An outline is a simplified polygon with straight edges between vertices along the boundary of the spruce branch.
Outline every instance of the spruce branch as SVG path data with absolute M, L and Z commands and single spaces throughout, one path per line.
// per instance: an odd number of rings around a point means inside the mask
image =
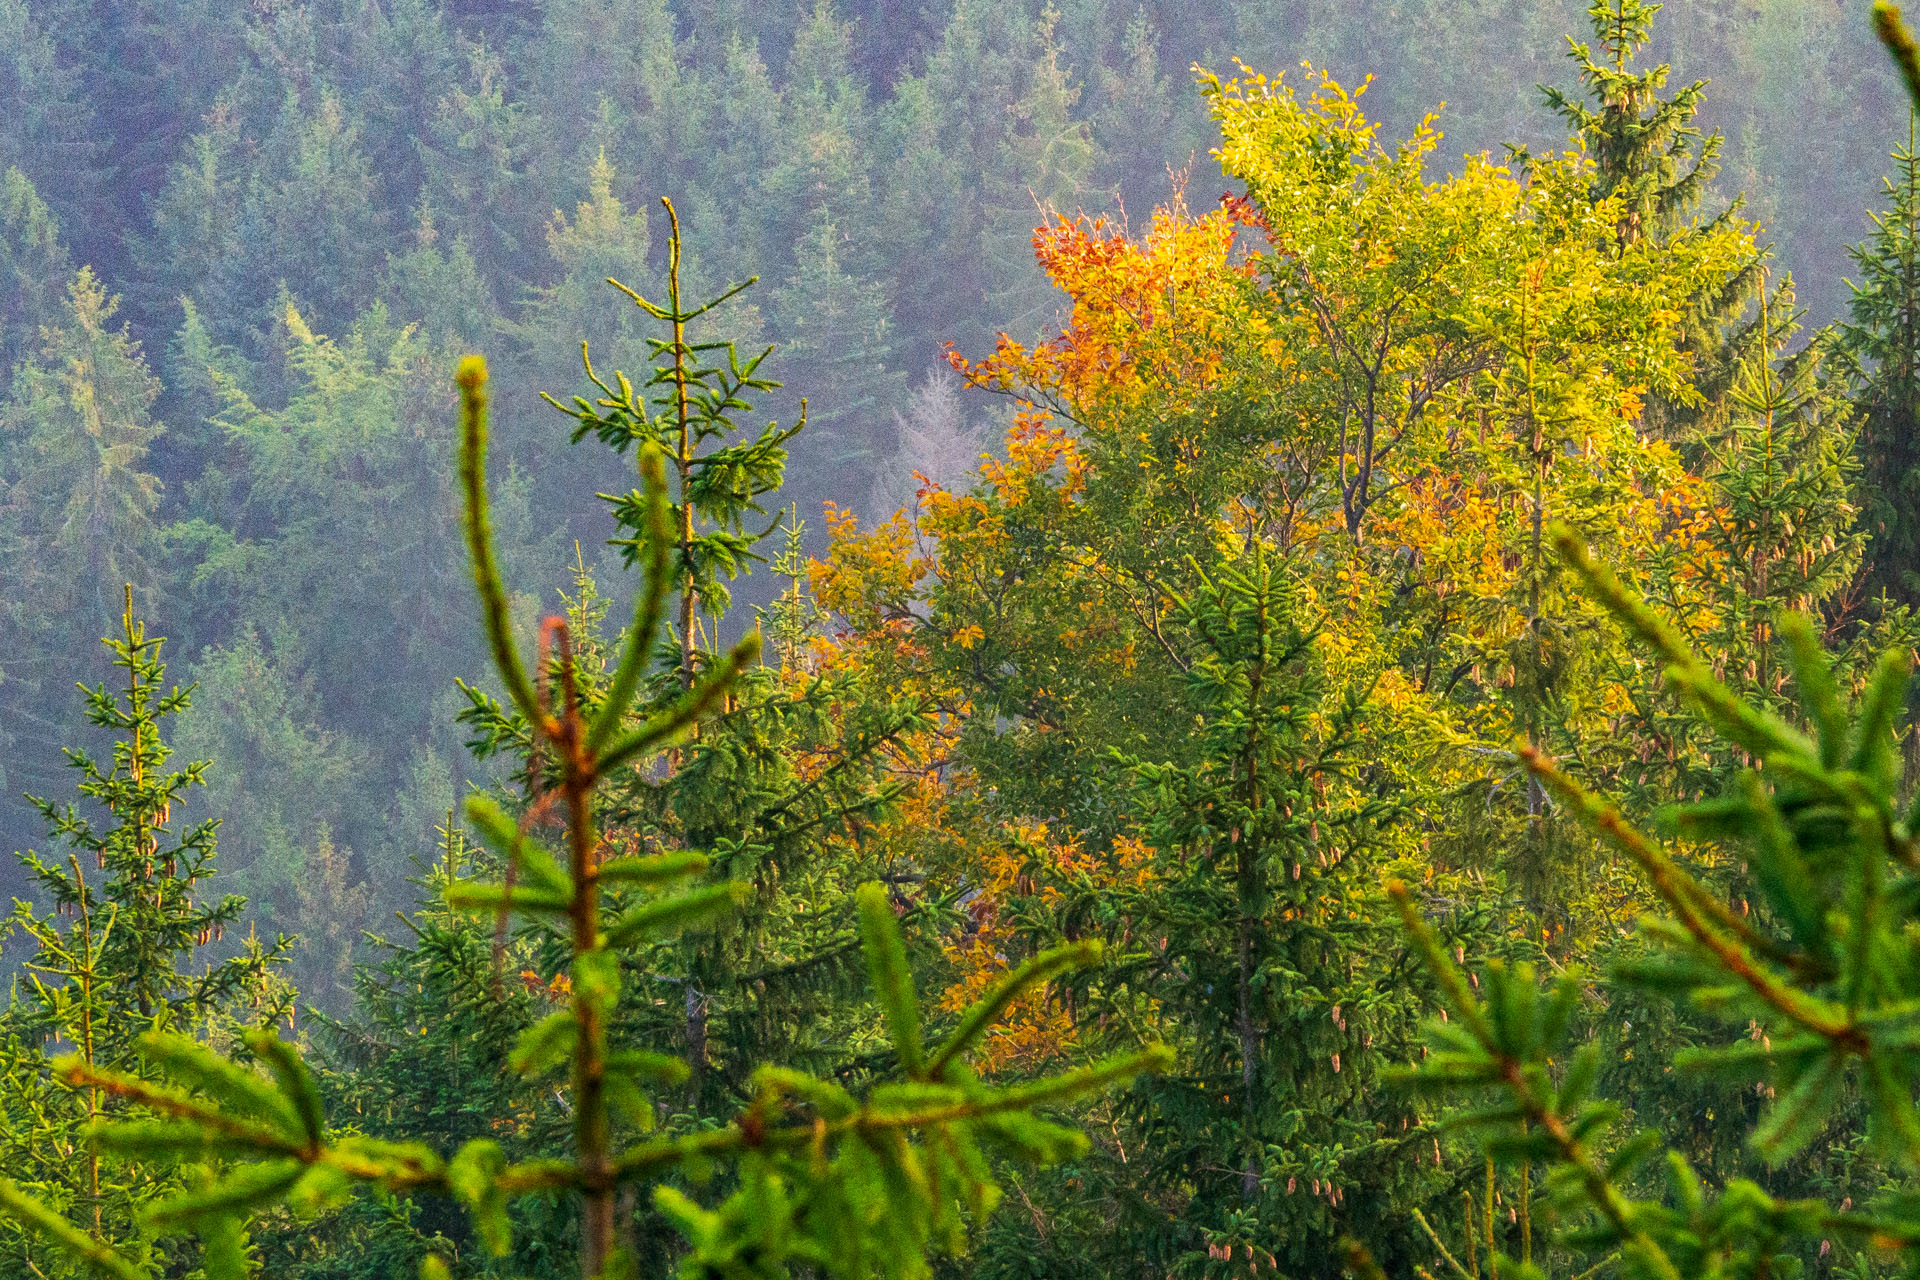
M 456 378 L 461 395 L 459 471 L 464 498 L 464 531 L 475 585 L 481 601 L 483 623 L 491 648 L 494 664 L 513 703 L 530 724 L 543 724 L 543 716 L 512 636 L 510 613 L 494 550 L 494 538 L 489 512 L 485 466 L 488 432 L 488 370 L 483 358 L 470 355 L 461 361 Z
M 74 1226 L 66 1219 L 20 1189 L 9 1179 L 0 1176 L 0 1209 L 32 1232 L 49 1240 L 94 1271 L 113 1280 L 152 1280 L 109 1245 Z
M 1904 19 L 1900 7 L 1889 0 L 1876 0 L 1871 14 L 1876 36 L 1892 57 L 1901 74 L 1910 98 L 1920 109 L 1920 46 Z
M 1519 1117 L 1546 1137 L 1551 1155 L 1573 1175 L 1590 1205 L 1606 1219 L 1625 1250 L 1646 1264 L 1663 1280 L 1683 1280 L 1671 1257 L 1636 1224 L 1633 1206 L 1614 1184 L 1612 1170 L 1597 1157 L 1581 1134 L 1593 1130 L 1595 1116 L 1574 1117 L 1563 1113 L 1538 1066 L 1512 1051 L 1511 1042 L 1498 1035 L 1487 1006 L 1474 996 L 1467 982 L 1418 909 L 1404 881 L 1391 880 L 1385 890 L 1398 907 L 1405 929 L 1447 998 L 1446 1003 L 1462 1024 L 1493 1078 L 1508 1090 Z M 1516 995 L 1530 991 L 1531 973 L 1511 979 L 1507 989 Z M 1521 1030 L 1510 1017 L 1508 1031 L 1516 1034 Z M 1571 992 L 1572 982 L 1563 979 L 1563 988 Z

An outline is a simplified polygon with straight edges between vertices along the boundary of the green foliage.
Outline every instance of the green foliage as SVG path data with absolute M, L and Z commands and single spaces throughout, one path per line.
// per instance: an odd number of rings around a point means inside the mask
M 1920 509 L 1920 433 L 1914 406 L 1920 402 L 1920 156 L 1916 156 L 1911 121 L 1908 143 L 1892 153 L 1896 176 L 1886 181 L 1887 210 L 1873 215 L 1874 232 L 1866 243 L 1852 249 L 1859 275 L 1840 338 L 1861 419 L 1861 460 L 1869 505 L 1865 523 L 1872 536 L 1870 589 L 1880 588 L 1896 601 L 1910 605 L 1920 602 L 1920 531 L 1914 512 Z
M 863 1098 L 828 1080 L 770 1066 L 755 1073 L 750 1102 L 730 1125 L 655 1137 L 650 1086 L 685 1072 L 684 1064 L 618 1044 L 613 1023 L 624 981 L 620 953 L 724 915 L 746 888 L 730 882 L 681 889 L 708 866 L 703 855 L 672 853 L 606 858 L 595 826 L 594 792 L 611 773 L 673 747 L 713 708 L 759 648 L 754 634 L 635 728 L 625 720 L 656 642 L 671 539 L 663 455 L 649 441 L 640 450 L 649 580 L 600 705 L 584 707 L 566 621 L 548 622 L 554 657 L 532 682 L 513 638 L 487 510 L 487 367 L 473 356 L 462 363 L 461 471 L 467 540 L 497 674 L 555 773 L 535 807 L 564 814 L 565 862 L 541 847 L 532 832 L 477 795 L 467 814 L 507 871 L 502 881 L 456 880 L 446 886 L 447 905 L 552 929 L 567 960 L 567 1003 L 521 1033 L 507 1065 L 534 1079 L 566 1063 L 572 1155 L 511 1162 L 493 1138 L 474 1138 L 448 1157 L 421 1143 L 387 1141 L 333 1129 L 318 1084 L 297 1049 L 266 1030 L 247 1034 L 254 1071 L 160 1032 L 139 1042 L 154 1080 L 77 1055 L 56 1068 L 64 1083 L 132 1105 L 135 1114 L 92 1134 L 102 1150 L 124 1158 L 222 1162 L 219 1172 L 143 1209 L 145 1227 L 161 1236 L 200 1231 L 219 1265 L 244 1269 L 244 1247 L 232 1244 L 238 1223 L 280 1201 L 306 1215 L 341 1204 L 362 1183 L 392 1194 L 438 1189 L 464 1204 L 484 1245 L 496 1255 L 511 1248 L 511 1200 L 569 1190 L 580 1199 L 579 1267 L 586 1277 L 626 1274 L 632 1258 L 617 1242 L 620 1186 L 737 1158 L 738 1186 L 712 1211 L 672 1187 L 655 1187 L 654 1204 L 689 1240 L 689 1275 L 749 1267 L 781 1275 L 800 1263 L 843 1275 L 925 1275 L 929 1250 L 959 1248 L 964 1223 L 989 1211 L 996 1195 L 987 1150 L 1044 1163 L 1079 1150 L 1079 1135 L 1034 1116 L 1034 1108 L 1080 1096 L 1166 1064 L 1165 1050 L 1150 1049 L 1009 1089 L 980 1084 L 966 1066 L 965 1051 L 995 1009 L 1062 962 L 1094 959 L 1085 947 L 1019 974 L 929 1059 L 923 1053 L 913 984 L 892 906 L 877 884 L 859 895 L 860 936 L 905 1078 L 874 1083 Z M 6 1203 L 23 1225 L 115 1274 L 143 1274 L 142 1264 L 10 1189 Z
M 232 1013 L 268 1022 L 284 1012 L 285 996 L 268 979 L 288 940 L 266 947 L 254 941 L 218 960 L 206 951 L 244 910 L 244 900 L 231 894 L 209 899 L 199 886 L 215 872 L 215 820 L 184 822 L 174 816 L 204 782 L 205 762 L 171 770 L 162 723 L 187 709 L 191 690 L 166 686 L 161 645 L 135 617 L 129 588 L 119 637 L 107 640 L 120 687 L 87 688 L 87 720 L 114 737 L 111 761 L 104 764 L 83 751 L 69 752 L 82 803 L 101 815 L 35 798 L 50 838 L 65 848 L 64 861 L 30 853 L 19 856 L 45 907 L 18 900 L 6 926 L 30 945 L 0 1023 L 0 1157 L 10 1177 L 0 1192 L 18 1224 L 114 1274 L 133 1273 L 116 1248 L 156 1265 L 169 1255 L 134 1235 L 135 1217 L 181 1184 L 176 1176 L 143 1160 L 119 1176 L 103 1176 L 99 1156 L 71 1159 L 94 1123 L 117 1109 L 96 1085 L 74 1085 L 50 1073 L 41 1048 L 52 1043 L 72 1047 L 72 1062 L 87 1070 L 145 1071 L 136 1045 L 144 1034 L 170 1034 L 176 1053 L 200 1062 L 210 1055 L 179 1035 L 217 1030 Z M 15 1235 L 7 1247 L 29 1265 L 65 1270 L 60 1260 Z
M 611 386 L 595 372 L 587 346 L 581 347 L 587 375 L 603 395 L 597 402 L 576 396 L 570 408 L 547 396 L 550 403 L 576 420 L 575 441 L 591 434 L 620 453 L 657 449 L 672 472 L 676 486 L 664 512 L 673 538 L 673 573 L 680 597 L 678 621 L 682 684 L 691 689 L 695 680 L 696 626 L 701 610 L 717 618 L 731 600 L 726 583 L 746 571 L 756 546 L 772 529 L 749 532 L 748 517 L 766 515 L 759 499 L 779 488 L 786 463 L 786 443 L 804 427 L 804 419 L 787 429 L 770 424 L 754 437 L 735 440 L 739 417 L 752 409 L 742 394 L 772 390 L 779 385 L 757 373 L 771 349 L 743 361 L 732 341 L 691 341 L 687 327 L 757 282 L 757 277 L 730 287 L 703 304 L 683 304 L 681 289 L 682 245 L 678 214 L 670 200 L 662 199 L 671 223 L 667 304 L 663 307 L 610 279 L 640 310 L 670 328 L 670 338 L 647 337 L 650 352 L 659 362 L 638 390 L 618 371 Z M 617 541 L 631 566 L 652 543 L 650 498 L 637 489 L 613 501 L 613 514 L 624 535 Z
M 1530 752 L 1527 766 L 1641 872 L 1671 915 L 1642 920 L 1648 953 L 1619 977 L 1698 1007 L 1726 1027 L 1717 1044 L 1679 1054 L 1674 1068 L 1762 1089 L 1770 1104 L 1748 1135 L 1755 1152 L 1775 1165 L 1795 1155 L 1846 1115 L 1850 1096 L 1862 1099 L 1869 1136 L 1889 1161 L 1910 1168 L 1920 1156 L 1920 1136 L 1906 1064 L 1913 992 L 1905 958 L 1917 852 L 1912 815 L 1899 809 L 1895 724 L 1909 672 L 1904 652 L 1888 653 L 1849 716 L 1809 620 L 1794 614 L 1781 623 L 1794 673 L 1798 725 L 1733 693 L 1669 624 L 1629 593 L 1563 529 L 1558 546 L 1589 587 L 1664 663 L 1668 681 L 1702 719 L 1752 761 L 1716 798 L 1673 806 L 1662 818 L 1681 838 L 1729 843 L 1752 865 L 1761 910 L 1738 914 L 1612 803 L 1586 790 L 1544 756 Z M 1521 1195 L 1533 1198 L 1533 1165 L 1545 1166 L 1542 1203 L 1553 1211 L 1554 1243 L 1575 1269 L 1617 1252 L 1621 1267 L 1635 1276 L 1770 1275 L 1802 1266 L 1821 1235 L 1851 1250 L 1906 1250 L 1920 1243 L 1909 1200 L 1896 1196 L 1864 1209 L 1777 1197 L 1743 1178 L 1709 1191 L 1677 1151 L 1660 1160 L 1660 1136 L 1615 1133 L 1618 1108 L 1592 1096 L 1600 1046 L 1566 1044 L 1584 994 L 1578 975 L 1566 974 L 1543 996 L 1531 968 L 1490 967 L 1478 995 L 1427 926 L 1411 891 L 1398 882 L 1389 886 L 1457 1021 L 1431 1025 L 1432 1052 L 1412 1080 L 1424 1089 L 1489 1095 L 1486 1103 L 1453 1118 L 1494 1159 L 1521 1169 Z

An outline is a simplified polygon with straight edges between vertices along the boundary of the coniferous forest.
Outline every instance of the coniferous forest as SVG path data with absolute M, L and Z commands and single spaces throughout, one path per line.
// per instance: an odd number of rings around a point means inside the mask
M 1920 1272 L 1920 457 L 1920 44 L 1894 5 L 1857 0 L 1252 3 L 981 0 L 0 0 L 0 834 L 17 853 L 0 872 L 0 1278 L 703 1280 L 1888 1280 Z

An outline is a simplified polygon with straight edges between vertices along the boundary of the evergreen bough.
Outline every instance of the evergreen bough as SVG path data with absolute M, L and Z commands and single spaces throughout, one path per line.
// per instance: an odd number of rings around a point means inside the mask
M 1895 728 L 1910 674 L 1904 650 L 1886 654 L 1849 716 L 1809 618 L 1790 614 L 1781 621 L 1798 700 L 1791 718 L 1734 694 L 1666 621 L 1633 595 L 1563 527 L 1555 544 L 1592 593 L 1664 663 L 1668 684 L 1750 763 L 1716 798 L 1669 808 L 1662 817 L 1682 837 L 1737 846 L 1759 891 L 1752 911 L 1734 909 L 1608 799 L 1588 791 L 1539 751 L 1523 753 L 1531 772 L 1643 875 L 1671 915 L 1642 920 L 1647 958 L 1621 968 L 1619 979 L 1692 1004 L 1737 1029 L 1722 1045 L 1678 1053 L 1673 1068 L 1761 1090 L 1771 1101 L 1749 1136 L 1755 1152 L 1776 1165 L 1809 1145 L 1863 1098 L 1870 1137 L 1893 1165 L 1920 1168 L 1920 1112 L 1914 1104 L 1914 1050 L 1920 1047 L 1920 967 L 1913 947 L 1920 907 L 1920 803 L 1901 810 Z M 1448 1016 L 1430 1025 L 1430 1055 L 1408 1078 L 1421 1091 L 1482 1099 L 1451 1122 L 1480 1142 L 1490 1159 L 1520 1170 L 1523 1202 L 1533 1202 L 1533 1169 L 1545 1168 L 1541 1203 L 1556 1246 L 1585 1266 L 1617 1260 L 1625 1275 L 1661 1280 L 1790 1274 L 1822 1239 L 1911 1260 L 1920 1255 L 1920 1199 L 1904 1191 L 1867 1206 L 1778 1199 L 1747 1178 L 1710 1191 L 1685 1158 L 1654 1133 L 1621 1133 L 1619 1108 L 1595 1095 L 1600 1045 L 1568 1043 L 1587 988 L 1571 969 L 1543 988 L 1531 966 L 1493 963 L 1471 980 L 1428 925 L 1411 888 L 1397 880 L 1389 885 L 1413 942 L 1440 984 Z M 1494 1274 L 1539 1275 L 1533 1257 L 1489 1259 Z M 1349 1260 L 1364 1275 L 1374 1268 L 1357 1249 Z
M 618 1219 L 622 1189 L 652 1184 L 654 1206 L 687 1237 L 686 1275 L 777 1276 L 803 1265 L 839 1277 L 926 1275 L 931 1251 L 959 1247 L 967 1220 L 986 1214 L 998 1196 L 988 1153 L 1044 1163 L 1080 1152 L 1085 1139 L 1035 1112 L 1166 1065 L 1169 1054 L 1158 1046 L 1013 1087 L 990 1087 L 976 1080 L 966 1060 L 1006 1006 L 1035 984 L 1099 959 L 1096 942 L 1054 948 L 1012 971 L 935 1044 L 925 1036 L 899 925 L 886 890 L 870 883 L 856 894 L 861 947 L 893 1050 L 892 1077 L 857 1095 L 837 1082 L 770 1065 L 753 1075 L 751 1098 L 730 1123 L 675 1136 L 648 1136 L 657 1119 L 652 1090 L 685 1078 L 684 1060 L 618 1043 L 608 1017 L 620 997 L 623 952 L 727 914 L 742 892 L 733 882 L 686 887 L 709 863 L 691 850 L 606 859 L 594 821 L 594 793 L 611 772 L 669 751 L 718 705 L 761 646 L 751 633 L 638 726 L 628 717 L 661 627 L 664 599 L 687 566 L 670 564 L 675 545 L 662 449 L 642 441 L 639 556 L 648 573 L 611 679 L 590 714 L 580 696 L 566 620 L 550 618 L 541 629 L 543 660 L 530 670 L 514 641 L 489 518 L 485 472 L 488 404 L 486 363 L 471 356 L 459 368 L 465 534 L 496 674 L 545 763 L 528 771 L 541 788 L 518 821 L 484 794 L 468 799 L 467 820 L 509 869 L 501 883 L 458 881 L 447 888 L 448 905 L 558 930 L 571 952 L 568 1003 L 519 1037 L 511 1065 L 533 1077 L 565 1067 L 574 1134 L 570 1156 L 510 1163 L 496 1141 L 476 1138 L 449 1155 L 418 1142 L 388 1142 L 335 1127 L 298 1049 L 268 1029 L 246 1035 L 251 1063 L 234 1062 L 179 1034 L 156 1030 L 139 1041 L 154 1078 L 67 1056 L 54 1069 L 68 1085 L 113 1097 L 131 1113 L 92 1129 L 94 1146 L 111 1156 L 218 1169 L 144 1212 L 143 1223 L 154 1234 L 198 1233 L 208 1280 L 245 1276 L 252 1268 L 244 1227 L 248 1217 L 279 1203 L 308 1214 L 339 1204 L 365 1185 L 399 1196 L 442 1192 L 465 1204 L 480 1240 L 497 1255 L 511 1247 L 510 1201 L 565 1192 L 579 1200 L 581 1273 L 588 1279 L 636 1274 Z M 9 1186 L 0 1208 L 96 1272 L 125 1280 L 156 1273 L 35 1198 Z M 719 1161 L 735 1166 L 733 1192 L 711 1209 L 661 1181 L 670 1174 L 705 1177 Z M 565 827 L 565 847 L 550 850 L 531 830 L 552 815 Z M 421 1266 L 424 1280 L 451 1274 L 434 1256 Z

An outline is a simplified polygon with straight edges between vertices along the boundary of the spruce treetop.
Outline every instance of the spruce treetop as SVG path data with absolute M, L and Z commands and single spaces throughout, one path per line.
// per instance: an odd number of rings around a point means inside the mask
M 1718 173 L 1723 135 L 1703 132 L 1695 125 L 1708 81 L 1696 80 L 1662 99 L 1672 69 L 1665 63 L 1637 71 L 1631 64 L 1651 38 L 1653 19 L 1663 6 L 1640 0 L 1598 0 L 1587 10 L 1599 48 L 1568 36 L 1569 50 L 1587 94 L 1584 101 L 1557 87 L 1539 86 L 1549 106 L 1583 139 L 1596 165 L 1595 199 L 1618 195 L 1623 206 L 1618 233 L 1623 245 L 1645 236 L 1664 238 L 1684 226 L 1700 205 L 1708 185 Z

